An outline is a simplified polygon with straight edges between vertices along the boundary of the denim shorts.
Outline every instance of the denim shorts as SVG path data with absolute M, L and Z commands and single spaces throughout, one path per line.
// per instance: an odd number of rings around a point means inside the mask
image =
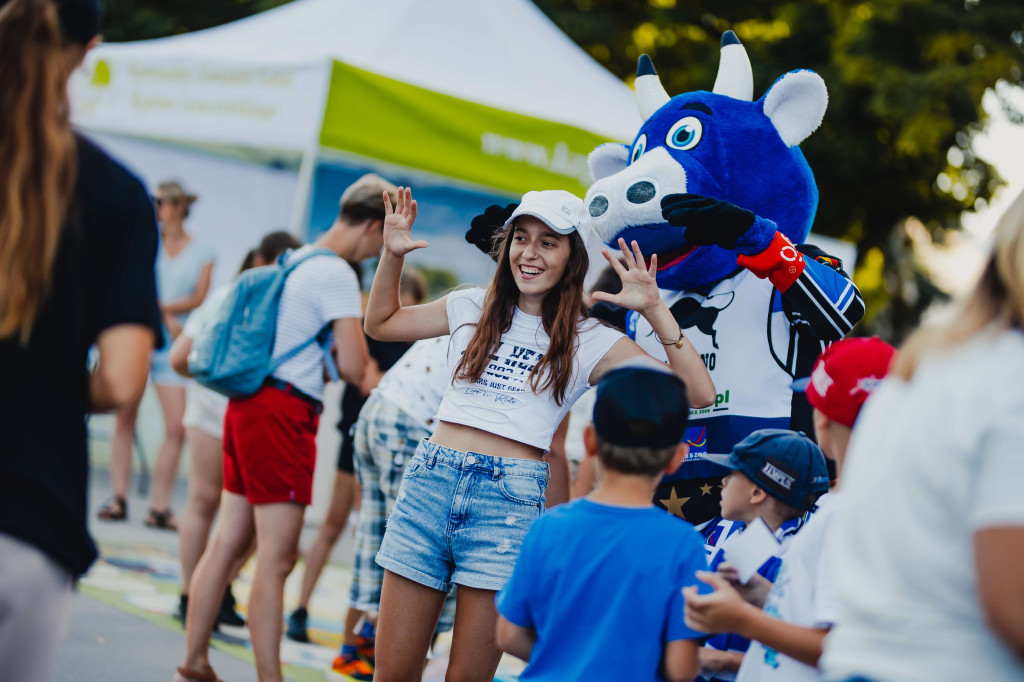
M 164 348 L 153 352 L 152 356 L 151 373 L 152 382 L 157 385 L 174 386 L 186 386 L 187 379 L 176 372 L 172 367 L 170 363 L 169 348 Z
M 376 562 L 385 569 L 433 589 L 448 591 L 453 583 L 479 589 L 500 590 L 510 577 L 524 538 L 531 523 L 543 513 L 545 491 L 549 476 L 547 463 L 526 459 L 497 457 L 447 448 L 423 440 L 407 466 Z

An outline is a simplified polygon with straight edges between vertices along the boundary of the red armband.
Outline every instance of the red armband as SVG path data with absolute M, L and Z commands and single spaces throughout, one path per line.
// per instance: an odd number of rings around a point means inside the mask
M 786 236 L 777 231 L 770 245 L 763 251 L 754 255 L 738 255 L 737 264 L 747 269 L 760 278 L 767 278 L 779 291 L 784 292 L 797 280 L 806 266 L 804 257 Z

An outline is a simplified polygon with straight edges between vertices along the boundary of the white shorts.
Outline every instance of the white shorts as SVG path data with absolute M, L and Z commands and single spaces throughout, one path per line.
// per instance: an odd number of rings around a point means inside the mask
M 228 403 L 228 398 L 193 381 L 189 383 L 183 422 L 184 427 L 196 428 L 219 440 L 223 439 L 223 430 L 224 416 Z

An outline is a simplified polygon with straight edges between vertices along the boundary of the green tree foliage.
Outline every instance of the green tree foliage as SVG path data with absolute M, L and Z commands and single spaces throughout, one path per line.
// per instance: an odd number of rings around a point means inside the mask
M 285 4 L 289 0 L 173 0 L 102 0 L 103 13 L 101 31 L 104 41 L 116 42 L 151 39 L 185 33 L 212 27 L 249 16 L 255 13 Z
M 909 215 L 919 218 L 937 238 L 959 226 L 960 213 L 984 206 L 1003 183 L 994 169 L 973 153 L 973 140 L 986 119 L 980 102 L 986 89 L 1022 84 L 1024 65 L 1024 3 L 1019 0 L 810 0 L 787 1 L 741 0 L 713 3 L 690 0 L 649 0 L 645 3 L 610 0 L 536 0 L 539 6 L 598 61 L 628 81 L 640 53 L 650 53 L 669 94 L 711 88 L 716 74 L 721 32 L 732 28 L 746 45 L 754 70 L 755 96 L 760 96 L 776 78 L 793 69 L 808 68 L 821 74 L 829 88 L 830 102 L 822 128 L 801 145 L 816 176 L 821 198 L 814 231 L 857 242 L 863 266 L 880 270 L 863 276 L 866 296 L 879 303 L 868 310 L 886 321 L 878 327 L 896 339 L 917 323 L 921 311 L 941 293 L 922 279 L 920 269 L 907 270 L 908 253 L 895 231 Z M 1022 122 L 1022 115 L 1004 99 L 1003 104 L 1012 120 Z M 883 289 L 870 291 L 875 281 Z

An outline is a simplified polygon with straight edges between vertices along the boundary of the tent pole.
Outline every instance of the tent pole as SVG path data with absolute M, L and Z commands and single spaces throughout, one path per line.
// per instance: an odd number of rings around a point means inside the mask
M 301 241 L 305 242 L 308 235 L 308 228 L 306 224 L 311 198 L 312 187 L 319 154 L 319 138 L 303 153 L 300 164 L 291 216 L 289 222 L 289 231 Z

